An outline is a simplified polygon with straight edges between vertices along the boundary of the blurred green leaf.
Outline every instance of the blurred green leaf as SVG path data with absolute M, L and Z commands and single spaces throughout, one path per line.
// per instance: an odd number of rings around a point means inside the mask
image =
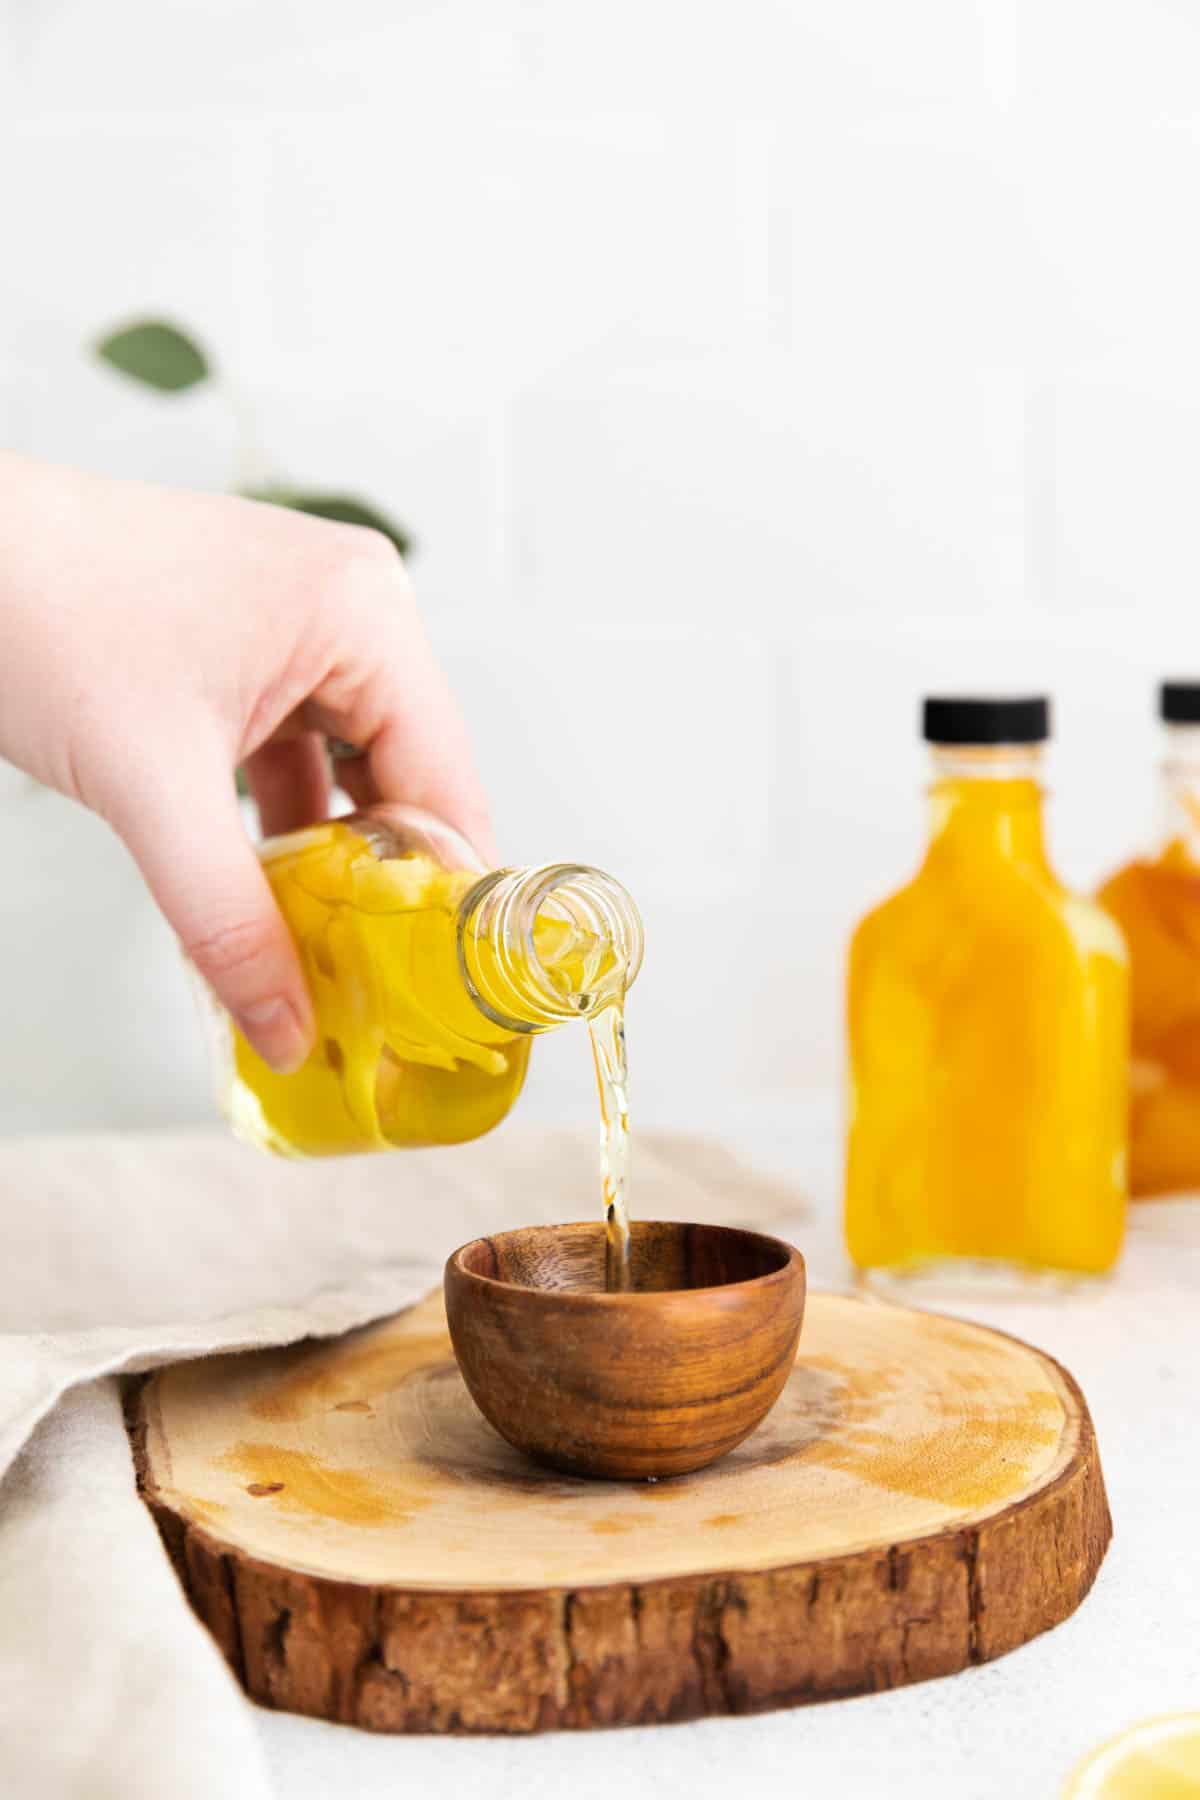
M 163 392 L 176 392 L 188 389 L 206 380 L 212 371 L 202 349 L 175 326 L 160 320 L 147 320 L 130 324 L 98 340 L 95 346 L 96 353 L 112 366 L 134 379 Z
M 329 520 L 364 526 L 375 530 L 387 537 L 402 555 L 410 553 L 413 546 L 412 539 L 406 531 L 369 503 L 348 495 L 311 493 L 284 488 L 245 490 L 245 496 Z

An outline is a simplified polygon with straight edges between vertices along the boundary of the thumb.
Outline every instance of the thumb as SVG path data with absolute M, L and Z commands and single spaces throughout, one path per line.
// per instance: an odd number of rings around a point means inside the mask
M 229 765 L 216 755 L 189 772 L 174 766 L 168 793 L 160 779 L 138 795 L 104 811 L 124 841 L 183 950 L 257 1052 L 280 1073 L 295 1070 L 305 1060 L 315 1034 L 312 1010 L 296 948 L 242 824 Z M 188 796 L 186 807 L 179 804 L 180 793 Z

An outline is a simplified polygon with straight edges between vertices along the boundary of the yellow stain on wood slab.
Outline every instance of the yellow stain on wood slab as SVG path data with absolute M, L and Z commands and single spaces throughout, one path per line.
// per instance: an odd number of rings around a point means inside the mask
M 401 1479 L 396 1471 L 384 1476 L 323 1462 L 317 1456 L 265 1442 L 240 1442 L 225 1454 L 221 1463 L 243 1482 L 246 1492 L 256 1498 L 269 1498 L 286 1511 L 310 1518 L 361 1526 L 400 1525 L 408 1523 L 417 1511 L 430 1503 L 430 1495 L 412 1480 Z

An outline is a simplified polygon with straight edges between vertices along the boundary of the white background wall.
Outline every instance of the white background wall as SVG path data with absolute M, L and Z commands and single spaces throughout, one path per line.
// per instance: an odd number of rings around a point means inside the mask
M 471 717 L 511 858 L 590 857 L 623 876 L 645 907 L 650 949 L 629 1025 L 641 1117 L 705 1118 L 719 1099 L 778 1095 L 837 1075 L 841 946 L 856 913 L 909 869 L 921 829 L 916 701 L 927 687 L 1048 687 L 1059 705 L 1053 833 L 1060 866 L 1082 884 L 1129 850 L 1152 824 L 1152 679 L 1199 668 L 1197 456 L 1200 427 L 1200 10 L 1185 0 L 685 0 L 255 0 L 0 0 L 0 437 L 19 449 L 142 476 L 219 488 L 233 478 L 233 429 L 213 395 L 158 401 L 88 363 L 82 345 L 126 315 L 165 311 L 200 333 L 243 392 L 269 457 L 301 482 L 366 490 L 411 525 L 421 543 L 414 570 L 432 631 Z M 179 1119 L 208 1107 L 196 1036 L 168 937 L 103 828 L 11 774 L 0 774 L 0 1130 Z M 583 1045 L 547 1044 L 531 1106 L 576 1114 L 588 1104 Z

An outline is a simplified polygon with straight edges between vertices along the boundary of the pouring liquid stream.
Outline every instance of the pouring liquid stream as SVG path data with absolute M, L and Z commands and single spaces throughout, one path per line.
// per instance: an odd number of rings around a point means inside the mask
M 601 1115 L 600 1144 L 602 1195 L 606 1232 L 605 1265 L 605 1291 L 622 1292 L 632 1289 L 631 1240 L 627 1205 L 629 1162 L 628 1074 L 624 1022 L 624 993 L 600 1008 L 589 1021 L 589 1031 L 597 1075 Z
M 588 890 L 568 892 L 564 883 L 553 903 L 540 913 L 533 949 L 542 971 L 587 1021 L 596 1075 L 600 1112 L 599 1141 L 602 1209 L 605 1225 L 605 1292 L 628 1292 L 634 1287 L 628 1205 L 629 1171 L 629 1110 L 625 1012 L 626 993 L 640 963 L 640 922 L 635 953 L 599 907 L 590 904 Z

